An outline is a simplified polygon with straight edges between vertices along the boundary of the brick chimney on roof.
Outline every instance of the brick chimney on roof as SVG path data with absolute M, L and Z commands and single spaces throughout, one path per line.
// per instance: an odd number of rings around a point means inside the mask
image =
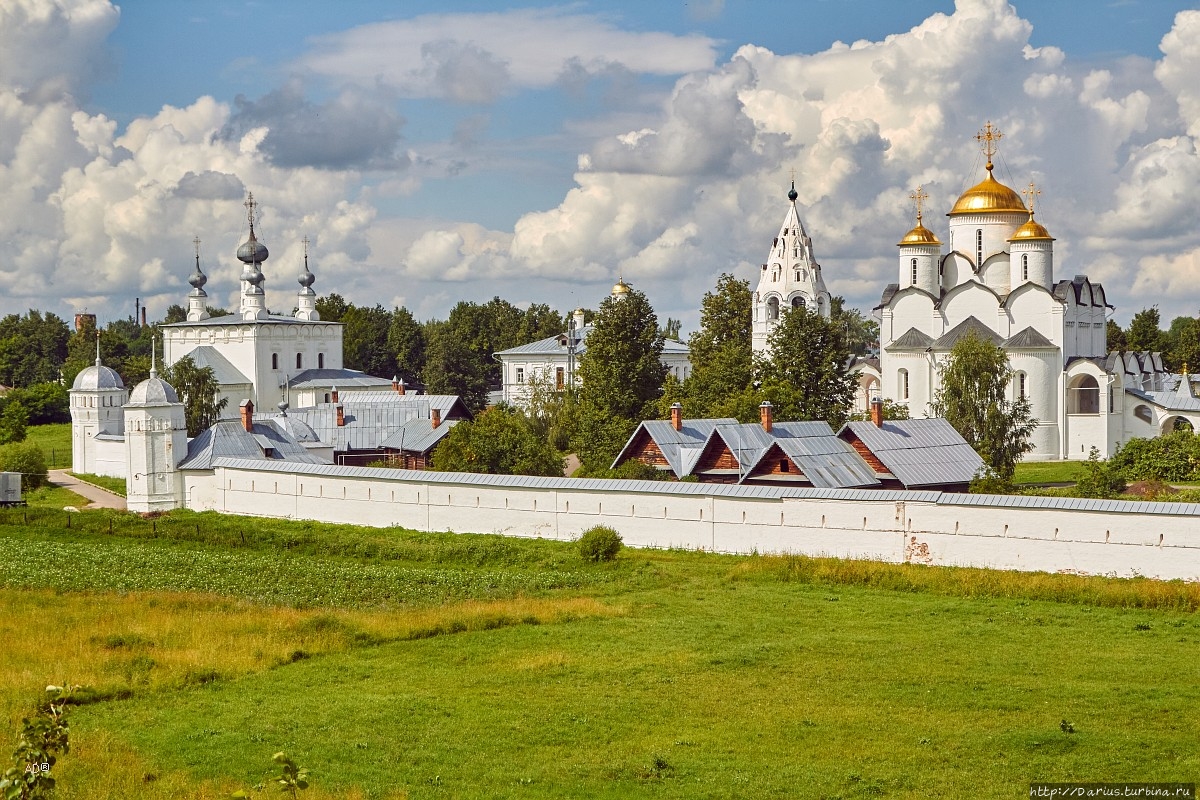
M 403 379 L 399 379 L 397 384 L 396 389 L 399 395 L 405 395 L 406 391 L 405 383 Z
M 240 417 L 243 428 L 248 432 L 252 432 L 253 426 L 253 421 L 254 403 L 249 399 L 245 399 L 240 405 Z
M 877 427 L 883 428 L 883 399 L 877 396 L 871 399 L 870 406 L 870 417 L 873 424 Z
M 336 425 L 339 427 L 345 427 L 344 407 L 339 403 L 335 406 L 336 416 Z
M 442 422 L 440 409 L 436 408 L 431 408 L 431 424 L 434 429 L 438 428 Z
M 331 402 L 335 404 L 339 403 L 339 393 L 337 387 L 331 387 Z
M 760 406 L 760 415 L 762 427 L 766 433 L 771 433 L 773 425 L 773 407 L 770 401 L 764 401 Z
M 670 420 L 672 428 L 677 431 L 680 431 L 682 427 L 682 405 L 678 402 L 674 402 L 670 408 Z

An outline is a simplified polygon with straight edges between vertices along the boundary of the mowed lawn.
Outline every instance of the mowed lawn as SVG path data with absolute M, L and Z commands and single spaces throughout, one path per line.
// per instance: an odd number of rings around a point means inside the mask
M 1180 585 L 909 567 L 827 565 L 815 571 L 793 559 L 625 550 L 616 565 L 590 565 L 575 559 L 568 544 L 417 534 L 305 526 L 300 546 L 328 537 L 345 553 L 388 535 L 404 559 L 360 558 L 372 580 L 419 579 L 423 569 L 441 586 L 447 570 L 460 569 L 471 597 L 398 592 L 396 604 L 380 603 L 378 590 L 338 589 L 356 608 L 292 608 L 215 594 L 91 591 L 72 585 L 39 590 L 10 570 L 0 593 L 10 611 L 0 665 L 7 700 L 78 671 L 109 698 L 72 711 L 72 749 L 57 768 L 61 798 L 214 797 L 265 779 L 273 752 L 284 750 L 311 771 L 312 797 L 643 797 L 1006 798 L 1025 795 L 1033 780 L 1191 780 L 1200 770 L 1197 590 Z M 341 582 L 352 559 L 336 554 L 278 552 L 273 533 L 242 547 L 174 541 L 161 523 L 153 535 L 137 532 L 142 561 L 156 569 L 182 557 L 216 571 L 236 570 L 236 558 L 294 560 L 293 570 L 319 562 Z M 0 526 L 14 554 L 48 540 L 75 545 L 83 561 L 128 551 L 129 539 Z M 21 625 L 50 627 L 22 646 Z M 907 587 L 908 592 L 857 585 L 865 581 Z M 512 571 L 511 582 L 493 586 L 496 571 Z M 1060 592 L 1076 603 L 1035 599 Z M 207 517 L 184 516 L 180 531 Z

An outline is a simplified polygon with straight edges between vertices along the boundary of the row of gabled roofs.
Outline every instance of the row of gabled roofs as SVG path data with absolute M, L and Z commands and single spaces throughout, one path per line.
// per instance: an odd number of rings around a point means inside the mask
M 672 419 L 642 421 L 614 462 L 613 468 L 633 458 L 681 479 L 692 476 L 703 482 L 808 486 L 816 488 L 934 488 L 962 491 L 983 466 L 981 458 L 947 421 L 940 418 L 884 421 L 876 413 L 874 421 L 847 422 L 836 434 L 826 421 L 773 422 L 770 404 L 763 404 L 762 423 L 746 424 L 731 418 L 685 420 L 679 407 L 672 409 Z

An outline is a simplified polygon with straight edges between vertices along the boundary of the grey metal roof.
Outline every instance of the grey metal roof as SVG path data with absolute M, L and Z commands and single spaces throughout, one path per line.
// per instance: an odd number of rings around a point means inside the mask
M 458 395 L 419 394 L 411 391 L 401 395 L 390 389 L 386 391 L 367 391 L 353 390 L 342 393 L 339 386 L 339 401 L 346 407 L 373 404 L 386 404 L 403 406 L 410 405 L 425 410 L 428 418 L 428 409 L 439 409 L 443 419 L 456 418 L 470 418 L 470 413 Z
M 73 380 L 72 391 L 89 391 L 119 389 L 124 389 L 124 383 L 120 376 L 115 370 L 99 364 L 95 364 L 80 371 Z
M 459 423 L 458 419 L 446 421 L 434 428 L 430 419 L 412 419 L 402 425 L 389 436 L 380 442 L 380 447 L 406 452 L 421 453 L 427 453 L 445 437 L 453 426 Z
M 1007 349 L 1054 349 L 1058 347 L 1042 334 L 1030 326 L 1014 335 L 1003 343 L 1003 347 Z
M 301 320 L 290 316 L 274 315 L 269 315 L 260 319 L 245 320 L 238 314 L 234 313 L 217 317 L 211 317 L 203 320 L 179 322 L 161 326 L 166 327 L 177 328 L 246 325 L 279 324 L 314 325 L 332 326 L 343 324 L 337 322 L 306 320 Z
M 249 385 L 253 382 L 241 372 L 222 354 L 216 348 L 206 345 L 201 345 L 185 353 L 183 357 L 188 357 L 201 369 L 208 367 L 213 370 L 217 383 L 223 385 L 237 385 L 242 384 Z
M 210 469 L 216 460 L 224 458 L 236 458 L 249 462 L 287 461 L 289 469 L 302 465 L 320 465 L 326 462 L 310 454 L 304 446 L 270 419 L 253 421 L 251 432 L 244 429 L 241 420 L 220 420 L 211 427 L 203 431 L 189 442 L 186 457 L 177 465 L 181 469 Z
M 178 404 L 180 401 L 174 388 L 164 380 L 158 378 L 155 370 L 152 376 L 136 385 L 130 394 L 128 405 L 133 406 L 161 406 L 169 404 Z
M 815 488 L 854 488 L 879 486 L 880 482 L 868 464 L 847 444 L 832 434 L 831 429 L 829 435 L 803 438 L 780 438 L 773 443 L 798 466 Z M 766 448 L 755 465 L 767 457 L 771 448 Z
M 496 352 L 495 357 L 520 355 L 529 356 L 544 355 L 548 356 L 565 355 L 567 351 L 566 337 L 564 333 Z M 578 342 L 576 346 L 576 356 L 581 355 L 586 352 L 586 339 L 593 329 L 593 325 L 589 324 L 576 331 Z M 667 339 L 664 343 L 663 353 L 688 355 L 689 350 L 686 344 Z
M 926 350 L 934 343 L 934 339 L 926 334 L 912 327 L 900 337 L 894 340 L 885 348 L 889 351 L 904 350 Z
M 438 409 L 444 421 L 470 417 L 457 395 L 401 395 L 391 391 L 385 393 L 361 393 L 383 395 L 383 401 L 359 402 L 360 393 L 348 393 L 340 403 L 343 408 L 343 426 L 337 426 L 336 404 L 325 403 L 312 407 L 289 410 L 289 417 L 296 417 L 312 428 L 321 442 L 332 445 L 337 452 L 356 450 L 376 450 L 383 446 L 383 442 L 411 420 L 421 419 L 431 428 L 431 409 Z
M 213 462 L 211 466 L 274 473 L 388 480 L 406 480 L 429 484 L 527 488 L 722 497 L 734 497 L 769 500 L 816 499 L 864 502 L 868 501 L 930 503 L 941 505 L 996 506 L 1023 509 L 1063 509 L 1105 512 L 1125 512 L 1200 517 L 1200 504 L 1086 499 L 1032 496 L 975 495 L 924 490 L 843 489 L 686 483 L 676 482 L 565 478 L 422 471 L 306 463 L 285 463 L 277 461 L 223 457 Z
M 899 284 L 894 283 L 886 286 L 882 294 L 880 303 L 872 309 L 878 309 L 887 306 L 892 299 L 899 290 Z
M 1177 391 L 1153 391 L 1147 392 L 1127 387 L 1126 392 L 1149 402 L 1167 411 L 1176 411 L 1195 412 L 1200 411 L 1200 399 Z
M 907 488 L 944 485 L 961 485 L 969 482 L 983 466 L 982 459 L 944 418 L 884 421 L 882 428 L 869 421 L 848 422 L 839 434 L 843 438 L 847 438 L 847 432 L 852 433 L 881 461 L 891 474 Z
M 325 389 L 336 388 L 340 389 L 391 387 L 391 380 L 369 375 L 361 371 L 346 369 L 306 369 L 290 377 L 287 385 L 294 389 L 301 388 L 321 388 Z
M 952 348 L 957 342 L 971 334 L 984 341 L 988 341 L 999 346 L 1003 340 L 997 333 L 973 316 L 969 316 L 943 335 L 932 344 L 933 349 L 943 350 Z
M 676 431 L 668 420 L 646 420 L 639 424 L 613 463 L 613 468 L 628 456 L 629 450 L 640 431 L 645 430 L 661 451 L 675 475 L 680 478 L 690 474 L 703 447 L 717 424 L 737 424 L 737 420 L 732 418 L 702 419 L 685 419 L 682 422 L 681 430 Z

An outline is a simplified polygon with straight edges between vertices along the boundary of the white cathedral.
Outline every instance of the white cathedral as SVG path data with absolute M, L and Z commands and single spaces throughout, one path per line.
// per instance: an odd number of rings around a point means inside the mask
M 1069 280 L 1054 280 L 1053 236 L 1034 217 L 1035 186 L 1027 189 L 1028 205 L 1018 193 L 994 179 L 992 158 L 1002 134 L 988 123 L 977 137 L 987 158 L 985 179 L 962 194 L 949 212 L 948 246 L 923 223 L 923 192 L 917 187 L 917 223 L 898 243 L 898 282 L 888 285 L 876 310 L 880 326 L 880 357 L 858 363 L 861 407 L 869 397 L 881 396 L 908 407 L 910 417 L 926 417 L 939 385 L 939 368 L 956 342 L 969 333 L 1005 348 L 1013 371 L 1009 397 L 1026 397 L 1038 422 L 1028 460 L 1086 459 L 1092 446 L 1105 458 L 1130 439 L 1167 433 L 1183 418 L 1200 431 L 1200 403 L 1187 374 L 1174 375 L 1165 370 L 1159 353 L 1107 352 L 1106 323 L 1112 308 L 1101 285 L 1080 274 Z M 794 182 L 784 222 L 762 270 L 753 308 L 753 349 L 762 352 L 783 307 L 808 307 L 828 318 L 831 304 L 809 238 L 798 215 Z

